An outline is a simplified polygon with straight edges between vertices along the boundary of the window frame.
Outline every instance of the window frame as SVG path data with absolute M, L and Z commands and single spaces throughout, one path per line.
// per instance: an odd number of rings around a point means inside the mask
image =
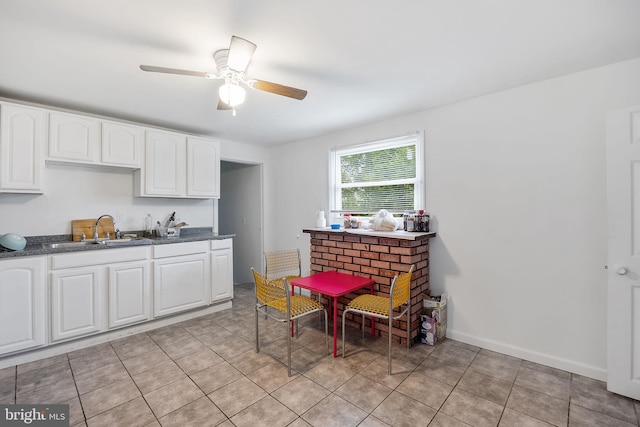
M 388 183 L 387 185 L 412 183 L 414 187 L 414 210 L 424 209 L 425 198 L 424 191 L 425 173 L 424 140 L 422 132 L 417 132 L 411 134 L 349 146 L 331 148 L 329 158 L 329 211 L 335 213 L 348 213 L 364 215 L 373 214 L 377 212 L 346 210 L 342 208 L 341 189 L 345 188 L 362 186 L 362 183 L 349 183 L 341 186 L 341 171 L 339 159 L 343 156 L 392 148 L 415 145 L 416 167 L 416 177 L 412 179 L 405 179 L 392 181 L 367 182 L 368 186 Z M 387 209 L 391 214 L 402 214 L 402 210 Z

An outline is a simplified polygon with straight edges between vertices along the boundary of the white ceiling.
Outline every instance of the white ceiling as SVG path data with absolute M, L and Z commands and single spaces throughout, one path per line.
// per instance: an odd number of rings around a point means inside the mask
M 0 96 L 109 116 L 263 146 L 298 140 L 599 66 L 640 57 L 640 0 L 331 0 L 317 1 L 281 0 L 0 0 Z M 247 76 L 305 89 L 310 93 L 305 100 L 299 101 L 260 91 L 251 90 L 234 118 L 230 111 L 216 111 L 219 80 L 144 72 L 137 67 L 141 64 L 214 72 L 213 51 L 227 48 L 232 34 L 248 39 L 258 45 Z

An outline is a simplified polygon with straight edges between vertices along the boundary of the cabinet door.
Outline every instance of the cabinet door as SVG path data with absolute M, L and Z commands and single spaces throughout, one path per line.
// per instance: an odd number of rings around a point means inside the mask
M 69 270 L 55 271 L 51 273 L 51 301 L 52 333 L 51 338 L 52 342 L 99 332 L 103 329 L 101 323 L 100 275 L 98 267 L 89 267 Z
M 212 251 L 210 255 L 211 256 L 212 290 L 212 302 L 229 299 L 233 298 L 233 259 L 232 248 L 220 249 Z
M 46 123 L 47 113 L 43 110 L 9 104 L 1 104 L 0 129 L 0 191 L 5 192 L 28 193 L 41 193 L 41 176 L 44 164 L 43 152 L 46 135 Z
M 147 131 L 145 142 L 145 181 L 144 194 L 149 195 L 172 197 L 184 197 L 185 193 L 186 167 L 186 159 L 185 136 L 173 133 L 158 131 Z
M 154 316 L 160 316 L 175 313 L 209 304 L 210 294 L 209 290 L 210 282 L 209 261 L 207 253 L 192 255 L 163 259 L 154 261 Z
M 13 352 L 43 345 L 46 341 L 45 312 L 46 290 L 45 271 L 46 266 L 45 257 L 30 257 L 20 259 L 0 261 L 0 354 Z
M 132 324 L 150 319 L 150 288 L 149 265 L 148 261 L 108 266 L 108 295 L 109 293 L 108 324 L 109 329 Z
M 187 196 L 209 198 L 220 198 L 220 173 L 219 142 L 201 138 L 189 137 L 187 140 Z
M 142 162 L 143 128 L 135 126 L 111 122 L 103 122 L 102 127 L 102 153 L 101 162 L 105 164 L 119 166 L 128 166 L 136 168 L 140 167 Z
M 99 162 L 99 151 L 101 135 L 100 130 L 100 121 L 89 117 L 78 116 L 70 114 L 50 112 L 49 139 L 49 158 L 58 160 L 93 164 Z

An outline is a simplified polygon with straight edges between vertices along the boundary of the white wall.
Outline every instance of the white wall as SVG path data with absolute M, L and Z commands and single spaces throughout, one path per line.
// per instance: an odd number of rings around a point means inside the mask
M 640 58 L 481 97 L 329 135 L 276 147 L 269 152 L 273 173 L 266 186 L 274 190 L 265 222 L 278 233 L 268 233 L 265 245 L 276 247 L 298 247 L 303 251 L 304 269 L 308 269 L 309 235 L 301 235 L 301 228 L 313 226 L 316 210 L 327 209 L 327 158 L 330 147 L 355 144 L 425 130 L 427 173 L 426 197 L 428 210 L 433 216 L 437 237 L 431 241 L 431 288 L 436 294 L 446 290 L 451 295 L 448 335 L 455 339 L 599 379 L 606 379 L 606 277 L 604 266 L 607 261 L 605 141 L 605 114 L 611 109 L 640 104 Z
M 15 232 L 27 236 L 57 234 L 71 234 L 71 220 L 75 219 L 96 218 L 103 214 L 109 214 L 116 218 L 116 227 L 122 230 L 144 230 L 144 217 L 149 212 L 155 221 L 164 219 L 175 210 L 177 218 L 187 221 L 190 226 L 213 226 L 213 200 L 198 200 L 155 198 L 133 198 L 133 172 L 129 170 L 107 169 L 61 165 L 46 165 L 43 189 L 45 195 L 0 194 L 0 233 Z

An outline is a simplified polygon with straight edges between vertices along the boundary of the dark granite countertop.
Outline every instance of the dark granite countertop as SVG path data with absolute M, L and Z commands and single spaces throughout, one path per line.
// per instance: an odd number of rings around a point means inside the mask
M 117 248 L 121 248 L 146 245 L 159 245 L 209 240 L 220 240 L 235 237 L 235 234 L 227 234 L 223 235 L 213 232 L 212 227 L 192 227 L 182 229 L 179 237 L 171 237 L 161 238 L 155 237 L 145 238 L 141 237 L 121 245 L 116 242 L 112 245 L 99 244 L 75 247 L 55 248 L 49 248 L 43 247 L 43 243 L 60 242 L 68 242 L 72 241 L 72 235 L 56 235 L 34 236 L 26 236 L 27 244 L 24 250 L 18 251 L 7 250 L 0 247 L 0 260 L 19 257 L 78 252 L 96 250 L 107 250 Z M 143 231 L 130 231 L 122 234 L 135 234 L 139 236 L 143 236 Z

